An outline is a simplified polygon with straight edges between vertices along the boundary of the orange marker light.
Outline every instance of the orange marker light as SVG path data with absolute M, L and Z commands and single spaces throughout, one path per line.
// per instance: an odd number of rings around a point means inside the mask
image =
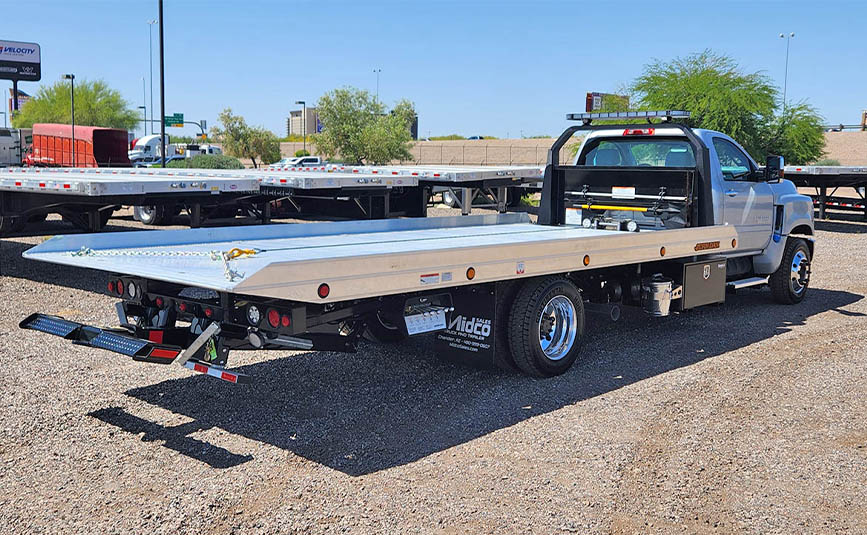
M 660 248 L 660 256 L 665 256 L 666 252 L 666 250 L 664 246 Z
M 732 248 L 736 248 L 737 244 L 737 241 L 734 237 L 731 242 Z
M 583 258 L 583 264 L 584 266 L 588 266 L 590 262 L 590 258 L 589 255 L 585 255 Z
M 468 280 L 473 280 L 476 274 L 476 272 L 474 268 L 473 267 L 469 267 L 466 272 L 466 276 Z

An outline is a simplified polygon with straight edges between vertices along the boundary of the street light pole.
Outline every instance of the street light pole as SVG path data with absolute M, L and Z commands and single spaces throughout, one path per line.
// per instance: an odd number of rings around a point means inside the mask
M 154 106 L 153 101 L 153 63 L 152 40 L 152 31 L 153 25 L 157 23 L 157 21 L 152 19 L 147 21 L 148 26 L 149 30 L 149 52 L 150 74 L 150 111 L 151 133 L 153 133 L 153 126 L 152 128 Z
M 159 45 L 160 59 L 159 63 L 160 73 L 160 86 L 161 132 L 160 144 L 161 148 L 161 167 L 165 169 L 166 163 L 165 128 L 165 100 L 164 69 L 164 37 L 163 14 L 163 0 L 159 0 L 158 4 L 159 14 L 158 20 L 159 24 Z
M 76 167 L 75 146 L 75 133 L 74 129 L 75 125 L 74 106 L 74 74 L 64 74 L 62 78 L 70 80 L 71 94 L 71 128 L 72 150 L 72 167 Z
M 306 153 L 306 138 L 307 134 L 306 113 L 306 101 L 296 101 L 295 104 L 300 104 L 303 106 L 302 117 L 303 142 L 303 149 Z
M 374 69 L 373 71 L 376 75 L 376 102 L 378 102 L 379 86 L 379 79 L 381 71 L 381 67 L 380 69 Z
M 786 105 L 787 82 L 787 74 L 788 70 L 789 54 L 790 40 L 796 35 L 792 31 L 788 36 L 782 33 L 778 37 L 786 39 L 786 56 L 784 76 L 784 83 L 783 106 L 783 113 L 785 113 L 787 104 Z
M 147 136 L 147 127 L 148 125 L 146 111 L 147 107 L 146 102 L 147 104 L 145 84 L 145 79 L 146 78 L 142 77 L 143 101 L 143 106 L 139 106 L 139 108 L 144 110 L 144 115 L 143 119 L 144 125 L 144 135 Z

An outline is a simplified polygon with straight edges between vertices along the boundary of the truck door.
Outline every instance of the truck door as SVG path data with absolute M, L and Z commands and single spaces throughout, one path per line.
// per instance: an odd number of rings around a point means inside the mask
M 769 241 L 772 233 L 773 194 L 769 184 L 758 179 L 756 166 L 752 161 L 737 145 L 722 137 L 713 137 L 712 149 L 715 153 L 714 163 L 718 168 L 722 190 L 724 223 L 736 226 L 739 236 L 739 250 L 762 251 Z

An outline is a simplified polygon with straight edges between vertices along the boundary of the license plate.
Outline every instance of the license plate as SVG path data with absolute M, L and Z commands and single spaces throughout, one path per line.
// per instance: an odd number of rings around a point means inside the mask
M 446 320 L 445 311 L 439 310 L 435 311 L 422 313 L 406 316 L 404 317 L 408 334 L 412 335 L 446 329 Z

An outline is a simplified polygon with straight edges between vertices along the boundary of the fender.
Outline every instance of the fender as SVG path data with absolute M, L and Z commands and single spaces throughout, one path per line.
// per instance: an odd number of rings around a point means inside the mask
M 763 275 L 771 274 L 777 270 L 782 260 L 788 236 L 792 233 L 806 238 L 812 255 L 814 248 L 814 240 L 812 236 L 814 232 L 813 209 L 812 200 L 807 196 L 799 194 L 792 188 L 793 192 L 787 192 L 777 197 L 775 202 L 777 211 L 776 217 L 781 217 L 782 221 L 775 221 L 773 238 L 763 252 L 753 258 L 753 264 L 756 274 Z

